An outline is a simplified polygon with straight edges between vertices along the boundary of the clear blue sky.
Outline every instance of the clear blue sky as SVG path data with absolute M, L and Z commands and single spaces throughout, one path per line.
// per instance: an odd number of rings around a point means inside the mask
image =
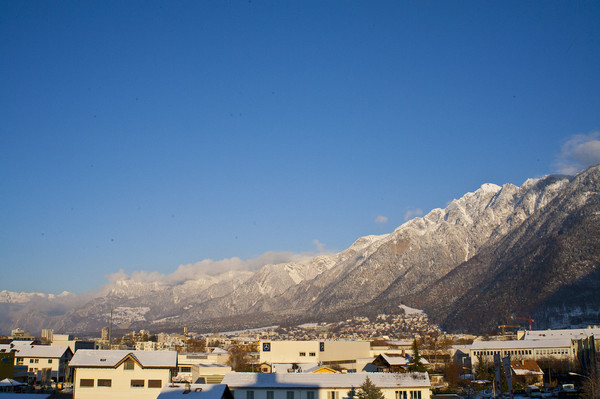
M 600 2 L 594 1 L 213 1 L 118 1 L 0 1 L 0 290 L 55 292 L 95 290 L 107 281 L 105 275 L 143 270 L 169 275 L 181 264 L 238 257 L 248 261 L 270 251 L 296 253 L 343 250 L 362 235 L 390 233 L 410 215 L 423 214 L 488 182 L 522 184 L 526 179 L 560 171 L 585 150 L 597 148 L 600 128 Z

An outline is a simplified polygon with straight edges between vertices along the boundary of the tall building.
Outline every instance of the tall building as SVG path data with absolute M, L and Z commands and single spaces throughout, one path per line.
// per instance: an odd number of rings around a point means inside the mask
M 102 328 L 101 333 L 101 339 L 104 341 L 108 341 L 109 339 L 109 328 L 110 327 L 106 326 Z
M 52 343 L 54 339 L 54 330 L 52 329 L 42 329 L 41 336 L 47 343 Z

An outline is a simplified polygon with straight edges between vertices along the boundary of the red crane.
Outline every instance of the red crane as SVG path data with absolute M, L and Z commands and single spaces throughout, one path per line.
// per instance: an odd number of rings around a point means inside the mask
M 529 329 L 531 332 L 532 328 L 532 324 L 535 320 L 531 318 L 531 316 L 530 314 L 527 318 L 523 317 L 517 317 L 518 320 L 522 320 L 530 322 L 529 323 Z

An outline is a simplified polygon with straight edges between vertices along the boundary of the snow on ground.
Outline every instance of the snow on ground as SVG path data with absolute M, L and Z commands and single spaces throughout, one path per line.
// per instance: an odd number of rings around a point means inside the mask
M 425 312 L 422 310 L 417 309 L 409 307 L 405 305 L 399 305 L 399 307 L 403 309 L 406 315 L 407 314 L 421 314 Z

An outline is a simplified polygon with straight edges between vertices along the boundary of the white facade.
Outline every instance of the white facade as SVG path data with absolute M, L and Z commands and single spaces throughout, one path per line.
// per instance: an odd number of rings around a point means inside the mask
M 258 373 L 228 373 L 223 380 L 222 384 L 227 384 L 232 391 L 235 399 L 345 399 L 356 393 L 359 387 L 367 377 L 382 391 L 385 399 L 430 399 L 430 381 L 427 373 L 340 373 L 334 374 L 306 373 L 290 374 Z
M 370 358 L 370 341 L 261 341 L 259 346 L 260 352 L 260 363 L 317 363 L 325 365 L 333 365 L 337 364 L 347 368 L 351 368 L 356 369 L 357 359 Z
M 126 398 L 131 399 L 156 399 L 163 388 L 171 382 L 172 372 L 177 368 L 177 353 L 173 351 L 143 351 L 79 350 L 73 358 L 70 365 L 74 372 L 74 399 Z
M 480 358 L 485 362 L 493 363 L 493 356 L 497 353 L 502 357 L 510 356 L 512 360 L 537 360 L 547 358 L 562 360 L 575 361 L 575 349 L 573 348 L 571 339 L 565 338 L 561 339 L 529 340 L 495 341 L 475 341 L 471 346 L 469 353 L 473 367 L 477 366 Z

